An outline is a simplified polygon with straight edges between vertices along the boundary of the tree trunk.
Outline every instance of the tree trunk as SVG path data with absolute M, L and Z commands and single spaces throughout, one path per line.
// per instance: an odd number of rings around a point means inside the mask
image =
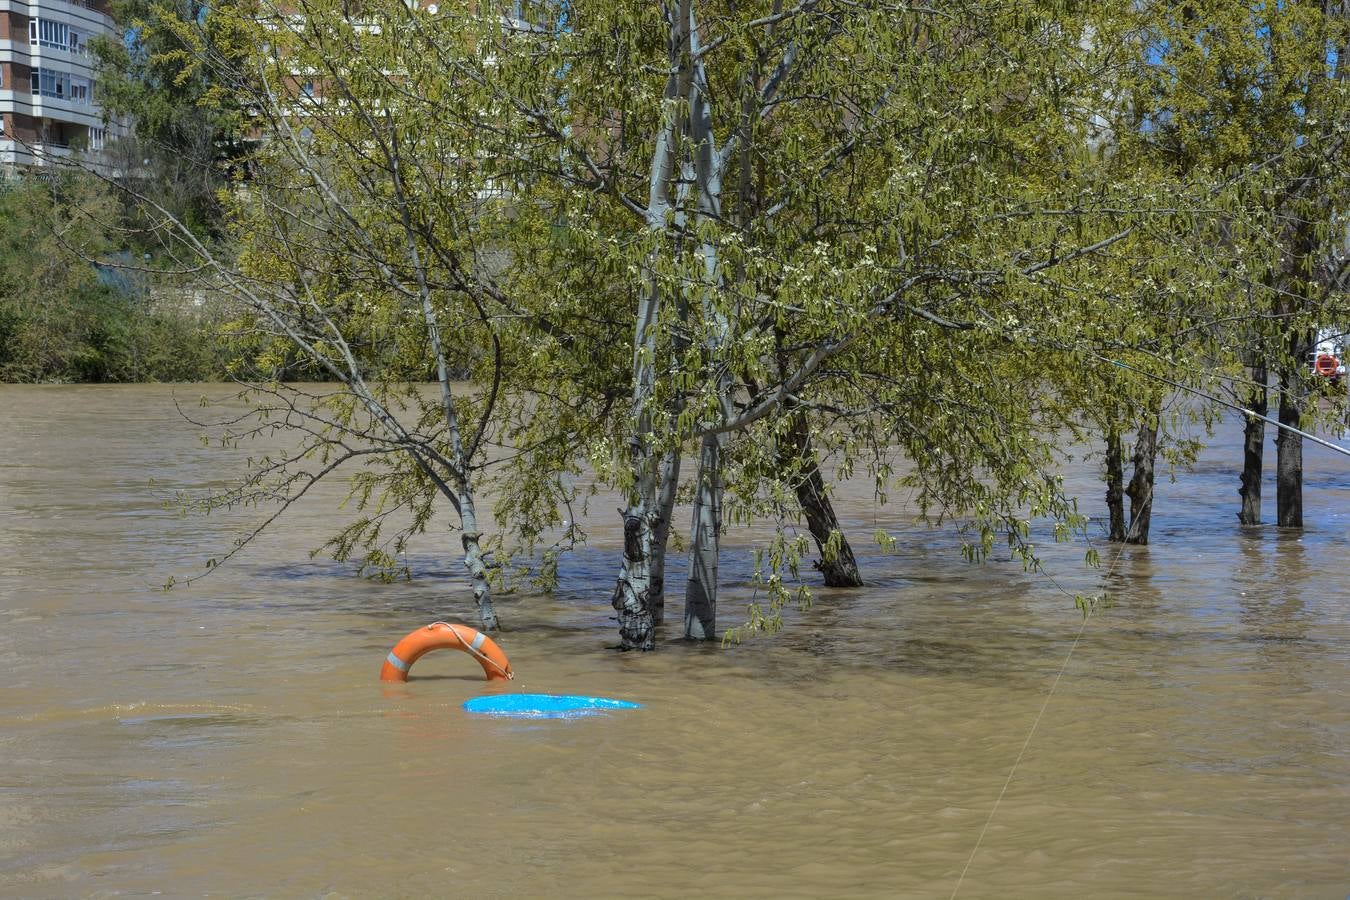
M 821 557 L 814 565 L 823 573 L 825 584 L 830 587 L 863 587 L 855 556 L 840 527 L 810 442 L 810 437 L 804 417 L 796 413 L 779 447 L 779 467 L 794 473 L 795 493 Z
M 389 159 L 397 203 L 404 231 L 406 254 L 415 274 L 424 323 L 436 364 L 442 411 L 451 451 L 453 490 L 452 499 L 460 515 L 464 564 L 470 575 L 473 592 L 483 630 L 490 632 L 500 627 L 491 596 L 490 585 L 482 558 L 471 479 L 471 462 L 484 435 L 487 420 L 472 437 L 467 448 L 460 427 L 457 408 L 451 387 L 450 374 L 425 268 L 416 242 L 401 172 L 397 138 L 392 138 Z M 439 482 L 443 494 L 451 494 L 451 488 L 443 480 Z M 368 408 L 374 407 L 373 398 L 362 388 Z M 485 413 L 490 412 L 493 400 L 489 400 Z M 430 467 L 422 461 L 423 469 L 431 474 Z
M 657 511 L 653 525 L 652 556 L 650 567 L 650 592 L 653 620 L 656 625 L 664 622 L 665 592 L 665 566 L 669 535 L 680 475 L 681 455 L 678 450 L 666 452 L 662 459 L 657 497 Z
M 698 468 L 691 534 L 690 567 L 685 600 L 684 635 L 687 640 L 707 640 L 715 637 L 722 492 L 720 465 L 720 438 L 714 434 L 702 438 Z
M 1123 542 L 1126 538 L 1126 529 L 1124 511 L 1123 444 L 1119 430 L 1113 426 L 1107 430 L 1105 462 L 1106 493 L 1105 497 L 1108 509 L 1109 521 L 1109 540 L 1113 542 Z
M 1238 516 L 1240 524 L 1251 526 L 1261 524 L 1261 502 L 1265 425 L 1264 420 L 1248 415 L 1244 425 L 1244 456 L 1239 491 L 1241 506 Z M 1268 411 L 1267 368 L 1263 360 L 1252 365 L 1252 379 L 1255 383 L 1248 397 L 1247 408 L 1263 417 Z
M 629 459 L 633 480 L 627 508 L 622 512 L 624 527 L 624 558 L 610 602 L 618 614 L 620 650 L 653 650 L 655 645 L 652 599 L 652 567 L 655 538 L 654 524 L 658 514 L 658 474 L 655 470 L 651 447 L 652 419 L 649 405 L 653 396 L 655 381 L 656 330 L 661 296 L 655 273 L 648 272 L 648 286 L 639 301 L 634 338 L 632 430 L 629 440 Z
M 629 459 L 633 481 L 627 508 L 622 512 L 624 528 L 624 548 L 621 568 L 610 600 L 619 620 L 620 650 L 655 650 L 654 618 L 652 604 L 652 567 L 655 543 L 654 524 L 659 517 L 658 474 L 654 469 L 651 444 L 653 428 L 650 404 L 653 398 L 656 378 L 657 340 L 662 294 L 655 263 L 659 250 L 653 248 L 644 267 L 644 283 L 638 298 L 635 320 L 632 370 L 633 386 Z M 679 96 L 685 72 L 684 59 L 671 57 L 672 68 L 667 77 L 662 104 L 662 122 L 652 154 L 648 176 L 647 230 L 651 236 L 663 236 L 667 229 L 667 216 L 673 212 L 670 200 L 670 180 L 675 168 Z M 671 51 L 684 47 L 686 22 L 671 20 Z
M 482 629 L 486 632 L 494 632 L 500 627 L 492 599 L 486 568 L 483 562 L 476 519 L 476 513 L 472 492 L 461 489 L 459 493 L 460 514 L 463 529 L 462 538 L 464 553 L 464 563 L 472 582 L 474 599 L 478 609 Z
M 618 614 L 620 650 L 651 650 L 655 648 L 652 596 L 655 537 L 654 523 L 658 515 L 657 478 L 648 441 L 651 431 L 651 418 L 647 406 L 650 401 L 654 384 L 654 370 L 643 350 L 654 351 L 654 320 L 656 312 L 656 287 L 653 279 L 652 292 L 642 304 L 638 319 L 637 338 L 638 351 L 635 356 L 634 431 L 630 439 L 630 462 L 634 479 L 629 505 L 622 513 L 624 528 L 624 549 L 621 567 L 610 602 Z
M 624 511 L 624 541 L 623 562 L 611 602 L 618 614 L 620 641 L 619 650 L 653 650 L 655 646 L 654 625 L 651 604 L 651 569 L 653 534 L 649 517 L 641 505 L 633 505 Z
M 1302 436 L 1285 428 L 1281 428 L 1276 438 L 1277 458 L 1277 523 L 1280 527 L 1299 528 L 1303 527 L 1302 492 Z M 1299 397 L 1302 382 L 1297 373 L 1287 367 L 1282 369 L 1280 378 L 1279 423 L 1299 429 L 1301 420 Z
M 692 7 L 687 4 L 692 77 L 689 82 L 687 123 L 695 193 L 695 233 L 700 235 L 697 252 L 702 261 L 702 277 L 699 291 L 705 328 L 704 347 L 709 362 L 708 373 L 714 383 L 721 415 L 725 419 L 732 417 L 730 373 L 718 363 L 722 351 L 732 340 L 730 320 L 716 302 L 722 286 L 718 242 L 708 237 L 722 219 L 721 192 L 723 171 L 728 159 L 724 150 L 718 150 L 712 128 L 712 117 L 706 92 L 709 82 L 703 57 L 697 48 L 701 35 Z M 686 588 L 685 637 L 696 641 L 715 638 L 722 502 L 721 435 L 711 434 L 702 437 L 696 481 L 690 552 L 690 573 Z
M 1133 473 L 1126 492 L 1130 499 L 1130 521 L 1126 531 L 1125 542 L 1131 544 L 1148 545 L 1151 520 L 1157 451 L 1158 416 L 1154 412 L 1138 430 L 1133 460 Z

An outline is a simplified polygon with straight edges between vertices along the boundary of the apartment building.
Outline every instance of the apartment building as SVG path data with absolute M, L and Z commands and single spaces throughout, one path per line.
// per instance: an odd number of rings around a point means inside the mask
M 87 151 L 97 156 L 111 136 L 99 105 L 93 69 L 95 61 L 88 44 L 93 37 L 117 33 L 108 11 L 107 0 L 0 0 L 0 172 L 49 164 L 53 159 Z

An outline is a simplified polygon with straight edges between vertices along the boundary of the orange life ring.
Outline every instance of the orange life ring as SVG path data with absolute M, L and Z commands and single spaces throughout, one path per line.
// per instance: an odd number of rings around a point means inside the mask
M 480 663 L 489 681 L 513 679 L 514 675 L 507 657 L 492 639 L 468 626 L 436 622 L 411 632 L 398 642 L 388 655 L 381 669 L 380 680 L 388 682 L 406 682 L 410 668 L 425 653 L 439 649 L 461 649 L 468 653 Z
M 1323 353 L 1317 356 L 1314 366 L 1316 373 L 1323 376 L 1334 376 L 1340 363 L 1334 355 Z

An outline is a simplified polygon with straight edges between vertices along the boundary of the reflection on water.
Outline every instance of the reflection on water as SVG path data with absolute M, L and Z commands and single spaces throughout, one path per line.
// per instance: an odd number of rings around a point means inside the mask
M 472 602 L 439 536 L 413 547 L 414 582 L 378 585 L 306 554 L 328 535 L 341 486 L 333 484 L 247 555 L 189 589 L 160 590 L 168 575 L 192 572 L 227 546 L 242 517 L 183 518 L 159 504 L 176 489 L 218 482 L 247 454 L 203 449 L 173 411 L 169 388 L 0 388 L 0 397 L 0 889 L 15 897 L 128 893 L 313 895 L 870 897 L 949 896 L 1082 621 L 1068 593 L 1109 591 L 1114 603 L 1090 620 L 961 886 L 961 896 L 1345 896 L 1350 795 L 1349 465 L 1311 449 L 1304 534 L 1235 525 L 1237 430 L 1227 428 L 1193 474 L 1161 486 L 1152 547 L 1103 550 L 1104 570 L 1084 570 L 1081 545 L 1050 547 L 1046 562 L 1060 588 L 1009 563 L 962 564 L 951 533 L 915 530 L 906 508 L 876 509 L 866 486 L 842 488 L 839 502 L 860 545 L 878 524 L 903 536 L 895 554 L 863 553 L 868 589 L 819 592 L 779 636 L 725 649 L 672 643 L 655 655 L 617 655 L 602 648 L 613 640 L 607 596 L 619 542 L 610 520 L 588 521 L 593 546 L 566 560 L 555 597 L 520 590 L 502 600 L 503 645 L 520 677 L 509 686 L 486 685 L 460 653 L 427 656 L 405 686 L 375 680 L 387 647 L 413 626 L 446 616 L 472 621 Z M 645 708 L 607 719 L 547 722 L 480 719 L 462 713 L 465 698 L 503 690 L 612 695 L 640 701 Z M 749 533 L 732 534 L 726 624 L 748 600 Z M 1090 462 L 1069 474 L 1091 511 L 1100 493 Z

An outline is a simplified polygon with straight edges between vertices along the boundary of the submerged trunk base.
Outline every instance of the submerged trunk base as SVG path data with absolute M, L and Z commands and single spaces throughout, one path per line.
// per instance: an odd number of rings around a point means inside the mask
M 1241 505 L 1238 516 L 1241 525 L 1253 526 L 1261 524 L 1261 504 L 1265 422 L 1255 416 L 1247 416 L 1244 426 L 1243 468 L 1241 474 L 1239 491 Z M 1255 384 L 1248 399 L 1248 408 L 1261 417 L 1268 413 L 1267 371 L 1265 365 L 1252 366 L 1252 379 Z
M 1123 450 L 1120 432 L 1113 428 L 1107 432 L 1105 463 L 1106 493 L 1105 497 L 1108 509 L 1109 523 L 1109 534 L 1108 539 L 1112 542 L 1124 542 L 1126 537 L 1124 506 Z
M 1126 530 L 1125 544 L 1147 545 L 1149 541 L 1152 505 L 1154 497 L 1155 467 L 1158 450 L 1158 425 L 1156 415 L 1150 421 L 1139 428 L 1133 460 L 1134 470 L 1126 492 L 1130 499 L 1130 521 Z
M 464 552 L 463 563 L 471 578 L 474 598 L 478 610 L 482 631 L 495 632 L 500 628 L 492 598 L 487 569 L 484 563 L 480 543 L 480 536 L 477 527 L 474 497 L 467 489 L 460 489 L 458 493 L 461 521 L 464 529 L 461 536 L 462 545 Z
M 1282 427 L 1276 439 L 1277 451 L 1276 475 L 1277 479 L 1277 523 L 1280 528 L 1303 528 L 1302 486 L 1303 482 L 1302 435 Z M 1294 392 L 1300 389 L 1296 375 L 1285 373 L 1281 380 L 1279 411 L 1279 423 L 1296 429 L 1301 427 L 1301 411 Z
M 795 466 L 800 471 L 796 477 L 795 491 L 799 504 L 821 557 L 814 565 L 823 574 L 825 586 L 839 588 L 863 587 L 858 565 L 850 544 L 839 525 L 838 518 L 832 506 L 818 462 L 812 448 L 804 420 L 798 415 L 780 445 L 780 465 L 789 470 Z
M 625 540 L 623 565 L 610 602 L 618 615 L 620 643 L 616 649 L 648 651 L 655 649 L 655 624 L 652 605 L 652 529 L 642 513 L 629 510 L 624 517 Z
M 721 515 L 720 442 L 715 435 L 704 436 L 700 452 L 691 536 L 689 579 L 686 586 L 684 628 L 684 638 L 692 640 L 709 640 L 715 638 Z

